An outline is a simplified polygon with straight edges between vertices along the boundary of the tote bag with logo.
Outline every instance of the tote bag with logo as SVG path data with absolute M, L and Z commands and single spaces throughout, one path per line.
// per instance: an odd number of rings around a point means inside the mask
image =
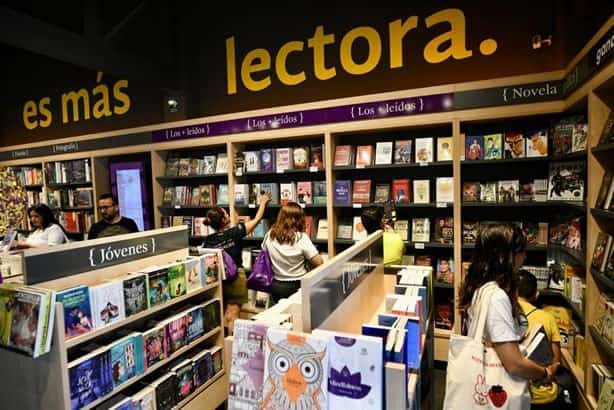
M 472 302 L 474 313 L 469 329 L 468 336 L 452 335 L 450 339 L 446 383 L 446 391 L 443 410 L 475 409 L 494 410 L 530 410 L 530 397 L 528 389 L 528 381 L 511 375 L 507 372 L 494 349 L 484 345 L 483 338 L 488 310 L 492 295 L 497 287 L 496 282 L 488 282 L 475 293 Z

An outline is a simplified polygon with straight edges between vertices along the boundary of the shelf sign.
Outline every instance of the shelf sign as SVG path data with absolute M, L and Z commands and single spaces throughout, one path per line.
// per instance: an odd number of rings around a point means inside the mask
M 439 208 L 447 208 L 447 203 L 445 202 L 437 202 L 436 207 Z
M 360 203 L 353 203 L 353 208 L 362 208 L 362 204 Z
M 188 247 L 188 239 L 187 228 L 180 229 L 174 228 L 161 229 L 143 232 L 140 236 L 127 239 L 121 239 L 127 235 L 120 235 L 110 238 L 105 241 L 86 241 L 63 245 L 42 252 L 36 251 L 24 253 L 25 283 L 29 285 L 49 281 L 104 268 L 181 249 Z
M 417 241 L 414 245 L 415 249 L 424 249 L 425 247 L 424 243 L 418 242 Z

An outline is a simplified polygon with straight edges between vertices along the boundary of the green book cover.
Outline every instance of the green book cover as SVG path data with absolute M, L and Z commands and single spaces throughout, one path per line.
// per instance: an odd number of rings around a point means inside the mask
M 186 294 L 187 285 L 185 271 L 185 265 L 182 263 L 179 264 L 171 265 L 168 269 L 169 289 L 171 298 L 175 298 Z
M 606 379 L 602 385 L 598 403 L 597 410 L 611 410 L 614 406 L 614 379 Z

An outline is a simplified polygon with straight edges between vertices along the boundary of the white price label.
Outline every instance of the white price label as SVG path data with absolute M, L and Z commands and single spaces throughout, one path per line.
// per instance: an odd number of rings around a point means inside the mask
M 414 244 L 415 249 L 423 249 L 425 248 L 424 243 L 422 243 L 418 242 Z
M 354 168 L 359 169 L 364 169 L 365 167 L 365 165 L 361 165 L 363 164 L 359 165 L 355 165 L 357 166 Z
M 353 203 L 353 208 L 362 208 L 362 204 L 360 203 Z
M 241 170 L 237 170 L 239 171 L 236 171 L 236 176 L 243 176 L 243 172 Z
M 419 165 L 422 166 L 427 166 L 430 164 L 427 162 L 419 162 Z
M 437 202 L 436 207 L 439 208 L 447 208 L 447 202 Z
M 256 204 L 250 204 L 249 203 L 248 208 L 256 208 Z
M 181 206 L 179 205 L 175 205 L 175 209 L 181 209 Z
M 278 169 L 276 172 L 279 174 L 283 174 L 284 173 L 284 169 Z
M 310 167 L 309 170 L 309 172 L 318 172 L 319 170 L 319 168 L 317 167 Z

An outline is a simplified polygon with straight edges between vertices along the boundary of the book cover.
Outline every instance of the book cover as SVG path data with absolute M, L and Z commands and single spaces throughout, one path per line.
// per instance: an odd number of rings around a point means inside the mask
M 167 270 L 168 274 L 168 281 L 170 297 L 174 298 L 185 295 L 187 290 L 185 267 L 184 263 L 174 263 L 176 264 L 169 265 Z
M 503 142 L 502 144 L 503 136 L 501 133 L 497 133 L 493 134 L 488 134 L 483 136 L 484 146 L 484 155 L 483 159 L 488 160 L 495 160 L 502 159 L 503 155 Z
M 425 138 L 415 138 L 415 152 L 416 156 L 415 161 L 417 163 L 426 163 L 433 162 L 433 138 L 429 137 Z
M 328 366 L 327 339 L 316 335 L 291 332 L 281 329 L 269 328 L 266 335 L 264 380 L 262 394 L 263 400 L 260 406 L 261 410 L 274 410 L 284 408 L 324 409 L 328 408 L 327 395 L 327 372 Z
M 430 242 L 430 222 L 428 218 L 413 218 L 412 221 L 412 242 Z
M 275 172 L 275 156 L 274 149 L 270 148 L 260 149 L 260 158 L 261 170 L 264 172 Z
M 377 203 L 384 203 L 390 200 L 390 184 L 386 183 L 379 183 L 375 185 L 374 202 Z
M 190 159 L 188 158 L 180 158 L 179 161 L 178 176 L 187 176 L 189 175 L 190 165 Z
M 524 133 L 517 131 L 512 131 L 504 133 L 504 158 L 506 159 L 525 158 L 525 142 Z
M 414 203 L 419 204 L 425 204 L 430 203 L 430 180 L 413 180 L 413 195 Z
M 368 234 L 365 228 L 362 223 L 361 218 L 360 216 L 354 216 L 353 219 L 352 239 L 356 241 L 362 240 L 367 238 Z
M 392 181 L 392 198 L 395 203 L 400 204 L 410 204 L 410 194 L 411 196 L 409 185 L 410 182 L 409 179 L 396 179 Z
M 177 387 L 176 376 L 174 373 L 168 373 L 151 383 L 155 390 L 157 406 L 157 410 L 171 410 L 177 402 L 177 396 L 176 385 Z
M 318 226 L 317 230 L 316 239 L 323 240 L 327 240 L 328 238 L 328 226 L 327 219 L 319 219 L 318 222 Z
M 326 189 L 326 182 L 324 181 L 313 181 L 313 203 L 319 205 L 325 205 L 326 203 L 327 192 Z
M 201 262 L 200 257 L 188 256 L 184 263 L 185 267 L 186 285 L 186 293 L 189 293 L 198 289 L 202 288 L 204 284 L 202 280 L 204 276 L 201 270 Z
M 264 375 L 264 347 L 267 325 L 245 320 L 239 319 L 234 322 L 234 328 L 230 372 L 229 379 L 228 410 L 257 409 L 262 399 L 262 387 Z
M 194 379 L 195 387 L 199 387 L 208 381 L 213 375 L 213 366 L 212 361 L 211 354 L 210 350 L 204 350 L 192 357 L 192 365 L 194 373 Z M 231 367 L 231 372 L 233 370 Z
M 280 183 L 280 202 L 282 206 L 290 202 L 296 202 L 296 186 L 294 182 L 290 182 L 288 183 Z
M 371 166 L 373 162 L 373 146 L 369 145 L 364 145 L 356 147 L 356 153 L 355 168 L 362 168 Z
M 200 186 L 197 186 L 192 188 L 191 195 L 191 200 L 189 205 L 193 207 L 197 207 L 201 206 L 200 200 L 201 198 L 201 190 Z
M 585 162 L 581 161 L 567 161 L 558 163 L 551 163 L 549 169 L 548 192 L 548 200 L 563 200 L 580 201 L 584 199 L 585 173 Z
M 509 180 L 507 181 L 498 181 L 498 202 L 504 203 L 509 202 L 518 202 L 518 198 L 519 182 L 518 180 Z
M 535 197 L 534 181 L 521 181 L 519 185 L 518 197 L 519 201 L 524 202 L 529 202 L 534 201 Z
M 177 395 L 177 402 L 180 402 L 188 398 L 195 388 L 194 383 L 194 372 L 191 359 L 187 359 L 171 368 L 171 372 L 175 373 L 176 377 L 175 378 L 176 384 L 175 388 Z
M 74 410 L 80 409 L 97 400 L 103 397 L 111 391 L 113 387 L 111 376 L 110 355 L 108 348 L 103 348 L 78 359 L 68 364 L 68 377 L 70 385 L 70 395 L 71 409 Z
M 201 282 L 208 285 L 217 281 L 218 279 L 219 266 L 218 263 L 218 255 L 213 253 L 209 254 L 204 254 L 200 256 L 201 266 L 201 272 L 203 272 L 203 276 L 201 276 Z
M 599 192 L 595 204 L 595 208 L 600 209 L 606 208 L 605 209 L 609 208 L 611 203 L 611 199 L 612 195 L 609 194 L 614 192 L 612 181 L 613 179 L 614 173 L 610 171 L 606 171 L 602 180 Z M 605 203 L 609 195 L 610 197 L 610 203 Z
M 537 332 L 529 343 L 526 348 L 526 357 L 527 357 L 539 365 L 546 366 L 552 363 L 553 359 L 553 356 L 549 342 L 543 326 L 540 325 L 541 331 Z
M 312 216 L 306 215 L 305 218 L 305 232 L 309 238 L 313 238 L 314 237 L 316 232 L 314 222 L 314 217 Z
M 613 130 L 614 132 L 614 110 L 612 110 L 609 115 L 602 130 L 602 132 L 599 139 L 599 144 L 605 144 L 611 142 L 614 135 Z
M 0 313 L 0 319 L 4 319 L 0 324 L 2 324 L 2 344 L 12 347 L 31 356 L 36 357 L 41 353 L 40 344 L 37 348 L 37 341 L 40 343 L 43 336 L 42 334 L 45 308 L 45 298 L 42 293 L 16 289 L 7 289 L 2 298 L 7 303 L 2 307 L 3 312 Z
M 168 268 L 157 268 L 147 272 L 149 285 L 149 305 L 152 307 L 170 300 L 170 296 L 168 276 Z
M 202 305 L 203 312 L 204 324 L 205 333 L 207 333 L 220 326 L 221 326 L 221 319 L 220 314 L 221 310 L 220 301 L 218 298 L 211 300 Z
M 293 169 L 307 169 L 309 164 L 309 147 L 305 146 L 295 147 L 293 150 Z
M 188 344 L 199 338 L 204 335 L 204 317 L 203 313 L 202 306 L 195 306 L 187 311 L 186 315 L 187 325 L 187 342 Z
M 351 220 L 347 219 L 341 219 L 338 221 L 337 232 L 337 239 L 351 240 L 353 236 L 353 225 Z
M 349 205 L 351 202 L 351 180 L 335 180 L 335 192 L 334 203 L 340 205 Z
M 217 205 L 228 205 L 229 201 L 229 197 L 228 186 L 227 184 L 221 184 L 218 186 L 217 195 Z
M 435 327 L 441 329 L 452 330 L 454 322 L 454 308 L 452 303 L 437 303 L 435 307 Z
M 322 144 L 312 144 L 310 147 L 310 162 L 309 166 L 315 168 L 321 169 L 324 168 L 324 152 Z
M 90 299 L 92 311 L 92 315 L 93 323 L 95 328 L 103 327 L 109 324 L 123 320 L 125 317 L 125 307 L 123 293 L 123 283 L 120 281 L 112 281 L 103 284 L 90 287 Z
M 463 221 L 462 226 L 463 239 L 463 243 L 468 244 L 473 244 L 476 242 L 478 233 L 479 226 L 479 222 L 467 221 Z
M 376 145 L 375 161 L 375 165 L 385 165 L 392 164 L 393 156 L 393 141 L 388 141 L 386 142 L 377 142 Z
M 479 182 L 463 182 L 463 202 L 479 202 L 481 195 L 481 186 Z
M 546 157 L 548 154 L 548 135 L 549 133 L 547 129 L 541 129 L 528 132 L 526 138 L 526 157 Z
M 198 175 L 198 159 L 196 158 L 190 158 L 189 161 L 189 166 L 188 175 Z
M 353 147 L 350 145 L 340 145 L 335 147 L 334 167 L 347 167 L 352 165 L 353 153 Z
M 245 171 L 248 172 L 258 172 L 261 170 L 260 161 L 260 151 L 244 151 Z
M 453 217 L 436 217 L 435 220 L 435 224 L 434 241 L 440 243 L 453 244 L 454 230 Z
M 573 125 L 572 136 L 572 147 L 571 151 L 576 152 L 585 151 L 586 149 L 588 133 L 588 124 L 582 121 L 577 122 Z
M 222 347 L 220 346 L 215 346 L 211 348 L 212 371 L 212 375 L 214 376 L 223 370 L 223 362 Z
M 282 172 L 286 170 L 292 169 L 293 163 L 293 152 L 292 148 L 278 148 L 275 150 L 275 154 L 276 172 Z
M 123 279 L 124 300 L 126 316 L 130 316 L 143 311 L 149 308 L 149 303 L 147 284 L 148 284 L 147 275 L 143 274 L 132 274 Z
M 272 205 L 279 205 L 280 198 L 279 185 L 276 183 L 262 183 L 261 182 L 260 187 L 261 192 L 270 193 L 271 195 L 271 199 L 269 203 Z
M 358 203 L 367 204 L 371 202 L 371 180 L 353 180 L 352 199 L 352 203 Z
M 165 329 L 165 325 L 159 325 L 143 332 L 143 334 L 144 364 L 145 368 L 148 368 L 161 361 L 167 357 Z
M 312 181 L 301 181 L 297 183 L 297 203 L 302 204 L 309 205 L 313 203 L 312 192 Z
M 166 163 L 166 170 L 165 175 L 168 176 L 177 176 L 178 174 L 179 162 L 179 158 L 174 156 L 169 156 Z
M 597 410 L 610 410 L 614 408 L 614 379 L 610 378 L 605 378 L 600 390 L 600 394 L 598 399 Z
M 135 332 L 114 342 L 109 347 L 111 372 L 113 387 L 114 389 L 132 378 L 144 372 L 144 360 L 143 356 L 144 352 L 143 341 L 141 334 Z
M 481 199 L 479 199 L 483 202 L 497 202 L 498 182 L 490 182 L 481 183 L 480 190 Z
M 475 136 L 467 136 L 465 139 L 465 160 L 480 160 L 484 158 L 484 153 L 483 149 L 484 145 L 483 138 L 480 134 Z
M 603 232 L 599 232 L 597 237 L 593 254 L 591 264 L 597 271 L 602 272 L 605 270 L 605 267 L 612 243 L 612 236 L 608 235 L 609 234 Z
M 441 257 L 437 260 L 435 281 L 446 284 L 453 285 L 454 281 L 454 263 L 451 257 Z
M 167 355 L 170 356 L 177 351 L 186 345 L 187 343 L 188 318 L 186 313 L 183 312 L 163 322 L 165 329 L 166 343 Z
M 394 164 L 404 164 L 412 162 L 412 148 L 413 140 L 397 140 L 394 144 Z
M 215 174 L 223 174 L 228 172 L 228 158 L 226 153 L 221 153 L 217 155 Z
M 436 203 L 450 203 L 454 202 L 454 192 L 453 188 L 454 186 L 454 181 L 452 177 L 436 177 Z
M 437 161 L 452 161 L 453 157 L 452 158 L 453 146 L 453 137 L 441 137 L 437 139 Z
M 215 173 L 216 167 L 216 156 L 214 155 L 205 155 L 203 158 L 203 168 L 202 170 L 204 175 L 210 175 Z
M 89 293 L 89 289 L 85 286 L 81 285 L 76 287 L 59 291 L 56 296 L 56 301 L 63 304 L 65 328 L 65 335 L 66 339 L 88 332 L 93 329 Z
M 405 241 L 409 239 L 409 221 L 405 219 L 399 219 L 394 222 L 393 228 L 395 232 L 396 233 Z
M 249 203 L 249 184 L 235 184 L 234 197 L 235 195 L 235 204 L 238 205 L 243 206 L 247 206 Z

